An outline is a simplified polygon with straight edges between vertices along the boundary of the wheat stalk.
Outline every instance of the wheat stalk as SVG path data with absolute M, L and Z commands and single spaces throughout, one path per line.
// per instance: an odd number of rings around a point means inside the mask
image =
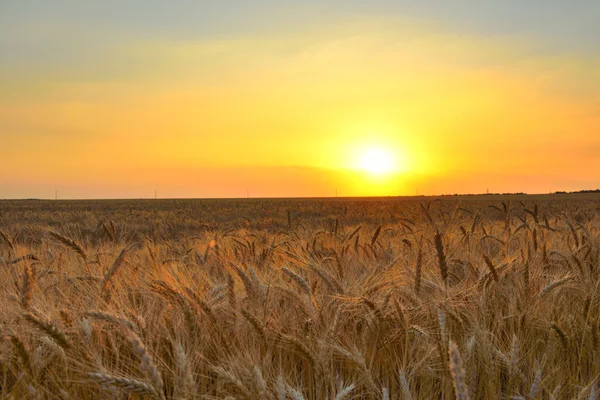
M 128 249 L 124 248 L 106 273 L 103 280 L 101 287 L 101 292 L 104 293 L 109 289 L 110 283 L 112 279 L 115 275 L 117 271 L 125 262 L 127 257 Z
M 266 332 L 264 327 L 262 323 L 255 317 L 246 309 L 242 307 L 241 312 L 244 317 L 256 331 L 263 340 L 266 340 Z
M 290 270 L 282 266 L 281 270 L 295 282 L 298 284 L 298 285 L 306 294 L 310 296 L 311 294 L 311 290 L 309 285 L 304 278 L 303 278 L 297 274 Z
M 487 255 L 486 256 L 484 253 L 483 258 L 487 266 L 490 271 L 495 282 L 499 282 L 499 278 L 496 269 L 494 265 Z
M 457 400 L 469 400 L 470 397 L 468 392 L 468 388 L 466 384 L 466 376 L 461 356 L 457 346 L 453 341 L 450 341 L 449 346 L 449 355 L 450 361 L 449 363 L 451 376 L 452 376 Z
M 65 246 L 71 249 L 82 258 L 82 259 L 87 265 L 87 255 L 85 251 L 81 245 L 74 240 L 59 233 L 51 230 L 51 231 L 47 232 L 55 239 Z
M 224 368 L 219 366 L 220 367 L 213 367 L 212 371 L 217 374 L 217 376 L 233 385 L 238 391 L 240 391 L 243 397 L 250 400 L 254 398 L 251 391 L 248 388 L 243 382 L 229 371 Z
M 9 338 L 17 356 L 26 372 L 31 376 L 33 376 L 33 370 L 31 360 L 29 354 L 29 352 L 26 347 L 22 340 L 17 336 L 13 334 L 8 334 Z
M 354 389 L 356 385 L 352 384 L 348 386 L 347 386 L 344 388 L 339 389 L 334 400 L 343 400 L 347 398 Z
M 28 264 L 25 268 L 23 275 L 23 280 L 21 288 L 20 299 L 21 306 L 25 310 L 30 310 L 31 304 L 33 297 L 33 287 L 35 282 L 35 278 L 29 265 Z
M 421 287 L 422 275 L 422 266 L 423 256 L 422 241 L 419 241 L 419 247 L 418 249 L 416 262 L 415 269 L 415 291 L 418 295 Z
M 161 399 L 164 398 L 163 389 L 164 384 L 159 370 L 154 362 L 153 358 L 140 338 L 132 332 L 129 337 L 135 354 L 136 354 L 141 361 L 140 367 L 150 380 L 157 393 L 158 393 Z
M 133 379 L 113 376 L 100 373 L 88 373 L 88 377 L 93 381 L 103 386 L 110 386 L 141 396 L 149 396 L 160 399 L 162 398 L 152 385 L 145 382 Z
M 99 311 L 89 311 L 84 314 L 98 321 L 108 322 L 118 326 L 121 326 L 126 328 L 132 332 L 137 332 L 138 330 L 136 326 L 130 321 L 117 315 Z
M 442 233 L 436 232 L 434 239 L 435 247 L 438 261 L 438 265 L 441 277 L 445 285 L 447 285 L 448 269 L 445 252 L 442 237 Z
M 61 347 L 66 350 L 70 348 L 71 346 L 70 342 L 67 338 L 64 332 L 59 329 L 53 324 L 49 322 L 43 320 L 28 312 L 23 315 L 24 318 L 31 323 L 40 330 L 47 334 L 50 337 Z
M 9 247 L 10 251 L 13 252 L 15 251 L 15 248 L 13 243 L 11 239 L 6 232 L 0 229 L 0 236 L 6 243 Z

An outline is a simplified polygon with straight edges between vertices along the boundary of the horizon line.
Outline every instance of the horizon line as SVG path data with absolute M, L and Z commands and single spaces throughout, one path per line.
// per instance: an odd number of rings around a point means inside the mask
M 371 199 L 404 198 L 408 199 L 421 198 L 454 197 L 500 196 L 533 196 L 556 195 L 600 194 L 600 189 L 585 189 L 576 191 L 561 191 L 536 193 L 518 192 L 510 192 L 498 193 L 494 192 L 486 193 L 465 193 L 418 195 L 392 195 L 370 196 L 291 196 L 241 197 L 152 197 L 92 198 L 81 197 L 65 198 L 37 198 L 33 197 L 25 198 L 1 198 L 0 201 L 47 201 L 51 202 L 66 201 L 111 201 L 134 200 L 239 200 L 290 200 L 294 199 L 317 200 L 348 199 Z

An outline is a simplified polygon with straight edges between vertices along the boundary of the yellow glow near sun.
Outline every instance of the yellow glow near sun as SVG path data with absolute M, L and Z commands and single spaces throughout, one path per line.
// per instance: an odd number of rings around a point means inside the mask
M 324 167 L 352 172 L 354 181 L 361 180 L 363 189 L 367 186 L 373 189 L 376 185 L 378 190 L 385 186 L 395 190 L 400 179 L 405 179 L 415 172 L 414 150 L 415 146 L 410 135 L 405 132 L 405 128 L 397 127 L 379 122 L 368 121 L 366 122 L 349 122 L 340 131 L 340 135 L 332 136 L 323 148 L 323 154 L 322 158 Z
M 394 159 L 391 153 L 383 149 L 379 148 L 370 148 L 365 151 L 362 155 L 360 161 L 360 168 L 368 172 L 379 175 L 391 172 L 394 168 Z

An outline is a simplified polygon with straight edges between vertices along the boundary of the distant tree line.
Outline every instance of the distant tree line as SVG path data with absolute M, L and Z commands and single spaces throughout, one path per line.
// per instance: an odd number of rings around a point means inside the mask
M 566 191 L 558 191 L 554 193 L 558 194 L 583 194 L 596 193 L 600 193 L 600 189 L 595 189 L 593 190 L 584 190 L 568 192 Z
M 508 192 L 504 193 L 483 193 L 475 194 L 477 193 L 461 194 L 443 194 L 440 196 L 444 197 L 463 196 L 496 196 L 500 195 L 504 196 L 509 195 L 527 195 L 527 193 L 521 192 Z

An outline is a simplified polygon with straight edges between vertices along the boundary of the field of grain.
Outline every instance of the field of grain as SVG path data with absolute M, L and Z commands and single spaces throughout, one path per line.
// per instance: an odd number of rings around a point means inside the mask
M 0 201 L 0 394 L 0 399 L 101 399 L 105 398 L 210 399 L 596 399 L 600 398 L 600 196 L 585 195 L 503 197 L 490 196 L 434 199 L 210 200 L 66 201 Z

